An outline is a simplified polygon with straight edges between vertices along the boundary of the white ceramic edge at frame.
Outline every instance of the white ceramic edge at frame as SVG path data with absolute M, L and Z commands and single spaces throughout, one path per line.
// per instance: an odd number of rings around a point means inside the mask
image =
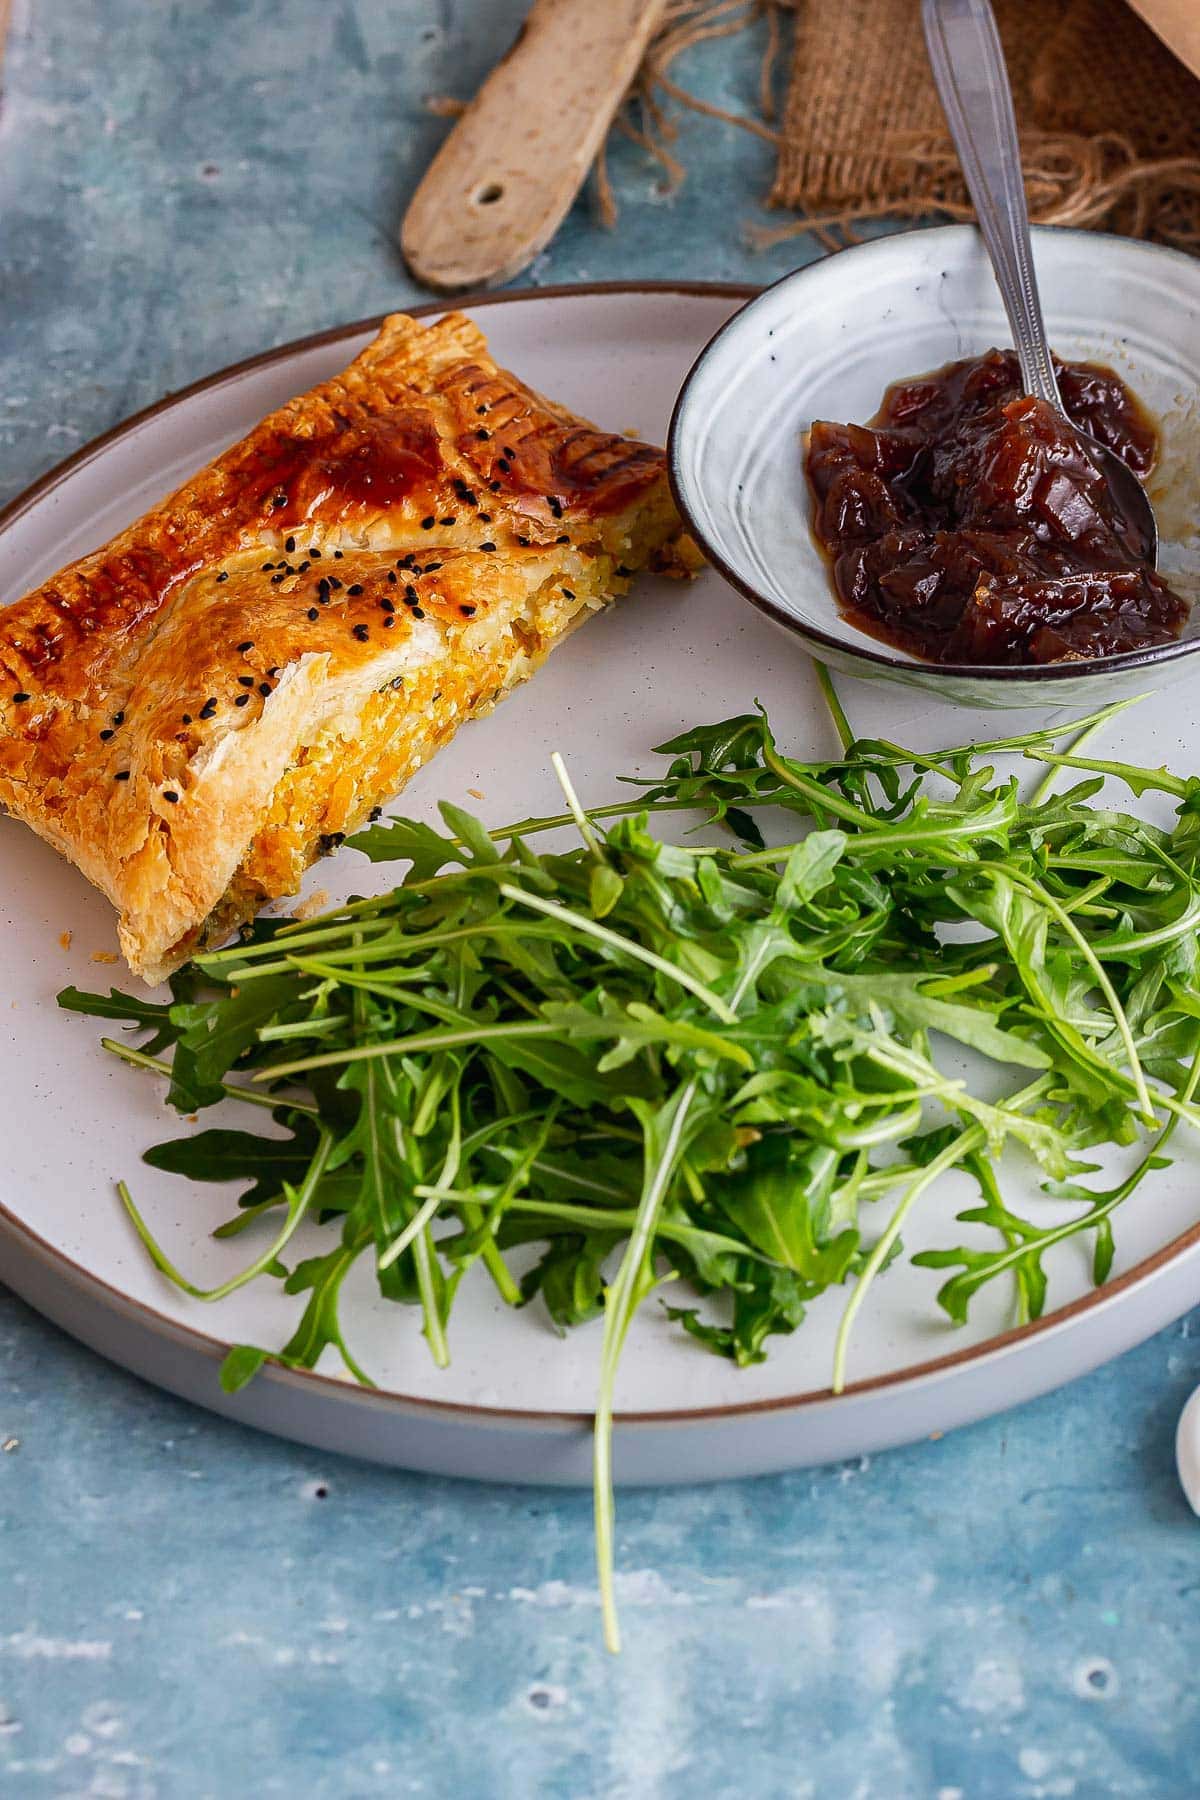
M 1188 1311 L 1196 1299 L 1200 1241 L 1183 1251 L 1163 1254 L 1149 1274 L 1129 1277 L 1091 1305 L 1064 1311 L 1036 1331 L 1012 1334 L 1001 1344 L 948 1359 L 928 1372 L 830 1395 L 681 1417 L 626 1417 L 616 1422 L 614 1473 L 619 1486 L 672 1485 L 770 1474 L 883 1451 L 956 1429 L 1063 1386 L 1144 1340 Z M 1 1219 L 0 1234 L 15 1256 L 4 1277 L 28 1304 L 77 1340 L 147 1382 L 235 1422 L 321 1450 L 428 1474 L 526 1485 L 587 1486 L 592 1478 L 591 1421 L 586 1417 L 551 1415 L 542 1421 L 483 1408 L 453 1408 L 355 1388 L 334 1380 L 268 1365 L 240 1394 L 226 1395 L 217 1380 L 222 1347 L 128 1301 Z
M 722 355 L 736 365 L 744 360 L 734 346 L 754 316 L 784 304 L 790 285 L 848 278 L 848 264 L 896 256 L 898 244 L 919 240 L 922 250 L 971 245 L 983 256 L 975 228 L 964 223 L 887 234 L 789 272 L 765 288 L 728 320 L 699 354 L 682 385 L 669 427 L 667 448 L 671 484 L 679 509 L 708 558 L 730 585 L 783 631 L 842 674 L 911 687 L 952 703 L 992 709 L 1033 708 L 1060 704 L 1090 706 L 1172 685 L 1193 671 L 1189 659 L 1200 650 L 1200 636 L 1099 660 L 1078 673 L 1051 665 L 1027 675 L 1007 665 L 938 667 L 892 650 L 883 640 L 834 635 L 760 591 L 749 577 L 733 566 L 706 521 L 707 511 L 694 459 L 683 447 L 698 441 L 691 416 L 697 409 L 700 423 L 710 417 L 711 387 Z M 1066 226 L 1034 226 L 1034 243 L 1103 244 L 1134 267 L 1181 266 L 1195 274 L 1195 258 L 1167 247 Z
M 757 1474 L 822 1462 L 943 1432 L 1057 1387 L 1168 1324 L 1195 1303 L 1199 1225 L 1101 1291 L 1000 1339 L 915 1366 L 903 1375 L 867 1380 L 838 1398 L 820 1391 L 681 1414 L 625 1414 L 617 1419 L 616 1474 L 622 1484 L 670 1483 Z M 532 1415 L 483 1406 L 457 1406 L 391 1392 L 364 1391 L 331 1377 L 270 1366 L 239 1396 L 224 1395 L 216 1376 L 225 1345 L 126 1298 L 35 1236 L 0 1203 L 0 1239 L 7 1247 L 2 1277 L 18 1295 L 71 1335 L 150 1382 L 227 1417 L 311 1446 L 432 1473 L 538 1484 L 581 1485 L 590 1479 L 590 1419 L 585 1415 Z M 252 358 L 173 395 L 77 452 L 4 509 L 0 522 L 7 524 L 74 470 L 153 414 L 174 407 L 271 360 L 363 334 L 373 322 L 361 321 Z M 736 299 L 747 290 L 716 283 L 627 284 L 471 298 L 461 304 L 474 306 L 603 295 L 706 295 Z M 1067 1353 L 1042 1354 L 1061 1336 Z M 412 310 L 430 316 L 446 309 L 433 304 Z

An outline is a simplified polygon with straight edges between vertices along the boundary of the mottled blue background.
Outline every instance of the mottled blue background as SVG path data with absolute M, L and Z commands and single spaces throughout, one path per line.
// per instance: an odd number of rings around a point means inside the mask
M 623 1496 L 617 1533 L 627 1651 L 617 1662 L 600 1649 L 588 1497 L 464 1486 L 343 1463 L 247 1433 L 157 1394 L 73 1345 L 0 1292 L 0 1793 L 24 1796 L 463 1796 L 467 1800 L 1043 1800 L 1199 1794 L 1200 1531 L 1175 1486 L 1170 1442 L 1178 1409 L 1200 1370 L 1187 1322 L 1068 1391 L 952 1437 L 856 1465 L 758 1482 Z M 133 409 L 233 358 L 413 297 L 393 242 L 406 197 L 446 127 L 422 108 L 425 95 L 468 92 L 516 27 L 519 0 L 36 0 L 17 0 L 0 125 L 0 500 Z M 645 275 L 769 279 L 804 254 L 795 244 L 755 257 L 744 242 L 770 175 L 769 148 L 726 127 L 682 117 L 677 147 L 691 173 L 672 199 L 642 151 L 618 139 L 611 164 L 623 214 L 615 235 L 600 229 L 585 198 L 532 274 L 534 282 Z M 723 106 L 753 105 L 759 45 L 751 38 L 695 51 L 678 72 Z

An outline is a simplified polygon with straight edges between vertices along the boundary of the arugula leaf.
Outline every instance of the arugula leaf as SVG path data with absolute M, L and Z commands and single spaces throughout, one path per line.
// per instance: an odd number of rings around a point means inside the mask
M 408 879 L 418 884 L 429 881 L 451 862 L 458 860 L 458 847 L 454 840 L 424 822 L 403 817 L 395 817 L 363 829 L 349 840 L 350 847 L 361 852 L 372 862 L 407 861 L 411 864 Z
M 64 1009 L 107 1019 L 128 1021 L 139 1028 L 151 1032 L 152 1036 L 141 1048 L 146 1055 L 155 1055 L 175 1042 L 179 1035 L 169 1004 L 152 1002 L 136 995 L 129 995 L 112 988 L 107 996 L 69 986 L 58 993 L 57 1004 Z
M 742 1168 L 725 1176 L 714 1190 L 715 1201 L 727 1218 L 744 1233 L 748 1241 L 781 1267 L 802 1277 L 814 1293 L 843 1281 L 859 1244 L 858 1230 L 846 1227 L 831 1237 L 828 1230 L 829 1203 L 840 1161 L 838 1153 L 823 1145 L 798 1146 L 783 1136 L 770 1136 L 749 1147 Z
M 272 1114 L 277 1123 L 291 1125 L 288 1137 L 278 1138 L 240 1130 L 212 1129 L 156 1145 L 144 1152 L 142 1160 L 153 1168 L 209 1182 L 250 1180 L 251 1184 L 238 1198 L 239 1207 L 258 1207 L 279 1197 L 285 1182 L 301 1181 L 312 1160 L 318 1137 L 317 1126 L 283 1108 Z
M 182 1112 L 198 1111 L 224 1098 L 223 1079 L 245 1053 L 257 1044 L 259 1029 L 285 1014 L 297 1004 L 296 982 L 285 975 L 252 982 L 211 1000 L 187 1002 L 171 1007 L 171 1024 L 179 1032 L 169 1096 L 172 1105 Z

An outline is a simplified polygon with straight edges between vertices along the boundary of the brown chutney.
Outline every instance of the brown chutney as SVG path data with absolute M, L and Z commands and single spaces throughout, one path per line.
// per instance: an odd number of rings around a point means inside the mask
M 844 612 L 864 630 L 936 663 L 1023 664 L 1088 659 L 1170 641 L 1179 635 L 1188 606 L 1138 554 L 1129 523 L 1115 508 L 1109 487 L 1077 435 L 1047 403 L 1024 396 L 1014 352 L 993 350 L 921 378 L 892 384 L 870 426 L 816 422 L 807 436 L 805 468 L 814 503 L 814 530 Z M 1121 379 L 1104 367 L 1056 362 L 1063 405 L 1070 420 L 1116 452 L 1144 480 L 1154 466 L 1159 445 L 1155 427 Z

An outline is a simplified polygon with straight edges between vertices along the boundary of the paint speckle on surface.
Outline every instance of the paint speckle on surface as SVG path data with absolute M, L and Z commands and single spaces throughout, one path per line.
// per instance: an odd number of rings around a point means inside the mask
M 1024 1685 L 1020 1670 L 1011 1662 L 985 1656 L 971 1668 L 961 1692 L 961 1704 L 969 1710 L 984 1713 L 1001 1713 L 1019 1710 L 1025 1703 Z
M 538 1683 L 528 1689 L 524 1697 L 524 1703 L 535 1716 L 545 1718 L 566 1706 L 567 1700 L 566 1690 L 560 1686 L 552 1684 Z
M 26 1661 L 35 1660 L 53 1662 L 105 1661 L 113 1654 L 111 1641 L 82 1639 L 74 1640 L 49 1636 L 31 1630 L 13 1633 L 6 1638 L 0 1638 L 0 1657 L 7 1656 Z
M 1075 1692 L 1082 1698 L 1092 1700 L 1107 1700 L 1116 1698 L 1119 1687 L 1117 1673 L 1111 1662 L 1104 1658 L 1091 1658 L 1080 1663 L 1073 1672 L 1072 1684 Z

